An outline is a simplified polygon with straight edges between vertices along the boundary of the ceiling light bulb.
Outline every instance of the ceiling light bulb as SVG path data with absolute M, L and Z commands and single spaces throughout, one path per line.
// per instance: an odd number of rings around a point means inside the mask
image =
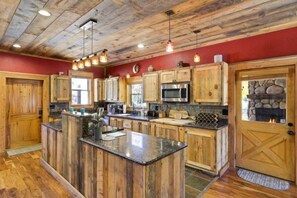
M 139 48 L 144 48 L 144 44 L 141 43 L 136 46 Z
M 81 59 L 78 63 L 78 67 L 79 69 L 83 69 L 84 67 L 84 61 L 82 60 Z
M 200 61 L 200 57 L 198 53 L 196 53 L 194 57 L 194 61 L 195 63 L 199 63 Z
M 128 79 L 130 78 L 130 74 L 128 72 L 126 75 L 127 80 Z
M 94 55 L 91 59 L 92 65 L 99 65 L 99 59 L 97 55 L 98 54 L 94 54 Z
M 166 44 L 166 52 L 173 52 L 173 44 L 171 40 L 168 40 Z
M 72 65 L 72 69 L 74 70 L 78 70 L 78 65 L 76 61 L 74 61 Z
M 106 51 L 108 50 L 103 50 L 101 54 L 100 55 L 100 62 L 103 63 L 107 63 L 107 58 Z
M 50 14 L 47 10 L 39 10 L 38 13 L 43 16 L 48 16 L 46 17 L 51 16 L 51 12 Z
M 21 45 L 16 43 L 12 45 L 14 46 L 12 47 L 17 48 L 21 48 Z
M 87 67 L 91 67 L 92 63 L 91 65 L 91 61 L 89 57 L 87 57 L 84 61 L 84 66 Z

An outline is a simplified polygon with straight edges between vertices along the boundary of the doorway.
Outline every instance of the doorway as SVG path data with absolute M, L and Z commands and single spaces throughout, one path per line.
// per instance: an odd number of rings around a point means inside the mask
M 42 81 L 38 80 L 18 79 L 8 78 L 6 82 L 6 94 L 7 124 L 7 148 L 12 149 L 25 147 L 35 145 L 40 143 L 41 139 L 40 135 L 42 118 L 42 111 L 43 103 L 42 99 L 43 91 L 43 85 Z
M 236 72 L 236 162 L 236 166 L 265 174 L 288 180 L 295 181 L 295 135 L 294 131 L 295 127 L 295 66 L 287 66 L 285 67 L 279 67 L 248 70 L 244 70 Z

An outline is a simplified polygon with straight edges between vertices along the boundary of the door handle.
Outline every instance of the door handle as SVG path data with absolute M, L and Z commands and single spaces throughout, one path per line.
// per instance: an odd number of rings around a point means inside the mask
M 293 131 L 288 131 L 287 133 L 290 135 L 295 135 L 295 132 Z

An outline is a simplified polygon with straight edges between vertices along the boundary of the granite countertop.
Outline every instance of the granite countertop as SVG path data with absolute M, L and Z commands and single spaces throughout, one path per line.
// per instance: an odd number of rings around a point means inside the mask
M 226 119 L 222 120 L 218 120 L 220 121 L 217 123 L 208 123 L 198 122 L 190 123 L 183 126 L 187 127 L 198 128 L 212 130 L 219 130 L 223 128 L 228 126 L 228 120 Z
M 129 130 L 120 131 L 126 133 L 126 135 L 118 137 L 113 140 L 109 141 L 102 141 L 104 140 L 95 141 L 90 137 L 80 139 L 81 141 L 89 144 L 111 153 L 142 165 L 148 165 L 167 156 L 187 147 L 185 143 L 174 141 L 168 139 L 160 138 L 130 131 Z
M 112 114 L 108 114 L 105 116 L 114 117 L 126 119 L 131 119 L 143 121 L 149 121 L 153 119 L 156 119 L 156 117 L 145 116 L 129 115 L 122 115 Z
M 56 119 L 62 118 L 62 117 L 61 113 L 51 113 L 50 112 L 49 117 Z
M 55 122 L 42 123 L 42 125 L 50 128 L 55 130 L 59 132 L 62 132 L 62 121 L 53 121 Z

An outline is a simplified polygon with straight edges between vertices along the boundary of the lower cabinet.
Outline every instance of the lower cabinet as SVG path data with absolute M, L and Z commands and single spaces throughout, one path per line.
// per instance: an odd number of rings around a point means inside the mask
M 151 123 L 150 135 L 154 135 L 153 136 L 165 138 L 178 141 L 182 141 L 182 134 L 184 131 L 184 127 L 182 127 L 171 125 L 165 124 Z
M 192 167 L 206 170 L 219 175 L 219 171 L 227 164 L 228 160 L 228 127 L 226 127 L 218 131 L 213 130 L 209 130 L 194 128 L 185 128 L 184 141 L 188 146 L 185 153 L 186 163 L 187 165 Z
M 123 119 L 111 117 L 110 116 L 109 125 L 114 127 L 123 128 Z
M 150 123 L 145 121 L 143 121 L 133 120 L 132 123 L 132 128 L 131 130 L 135 132 L 141 132 L 139 133 L 149 134 L 150 130 L 149 132 L 150 128 Z

